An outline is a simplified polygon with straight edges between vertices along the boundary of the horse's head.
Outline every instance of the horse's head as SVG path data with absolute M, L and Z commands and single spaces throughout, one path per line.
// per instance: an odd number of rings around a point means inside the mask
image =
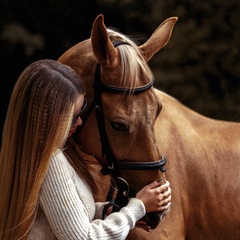
M 80 76 L 85 83 L 87 91 L 88 108 L 83 117 L 84 123 L 77 135 L 77 140 L 84 151 L 90 155 L 94 156 L 101 162 L 116 181 L 118 188 L 122 186 L 124 190 L 124 194 L 131 197 L 144 186 L 157 179 L 161 178 L 165 181 L 164 175 L 159 169 L 163 170 L 164 160 L 157 146 L 155 138 L 154 127 L 155 121 L 161 110 L 162 106 L 160 101 L 157 97 L 152 86 L 153 82 L 153 75 L 147 63 L 156 52 L 166 45 L 170 38 L 173 27 L 177 20 L 176 17 L 165 20 L 145 43 L 139 47 L 132 40 L 116 31 L 112 30 L 106 28 L 103 21 L 103 16 L 99 15 L 94 22 L 90 39 L 79 43 L 70 49 L 59 58 L 59 61 L 71 66 Z M 155 229 L 161 218 L 161 214 L 157 213 L 147 217 L 146 220 L 151 227 Z

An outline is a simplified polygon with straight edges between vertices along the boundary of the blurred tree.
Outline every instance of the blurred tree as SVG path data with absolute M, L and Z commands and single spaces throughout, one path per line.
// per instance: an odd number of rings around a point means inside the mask
M 137 39 L 141 44 L 147 39 L 163 20 L 172 16 L 178 16 L 179 20 L 174 28 L 172 37 L 168 45 L 153 57 L 149 63 L 155 76 L 155 86 L 175 97 L 191 108 L 207 116 L 222 119 L 240 121 L 240 62 L 239 49 L 240 29 L 238 25 L 240 21 L 240 6 L 238 0 L 211 0 L 207 1 L 187 0 L 147 0 L 143 1 L 133 0 L 92 0 L 84 1 L 74 0 L 70 1 L 64 0 L 0 0 L 0 33 L 1 87 L 1 130 L 11 92 L 16 79 L 25 67 L 33 61 L 43 58 L 57 59 L 67 49 L 78 42 L 90 37 L 91 27 L 96 16 L 100 13 L 104 13 L 106 25 L 114 28 Z

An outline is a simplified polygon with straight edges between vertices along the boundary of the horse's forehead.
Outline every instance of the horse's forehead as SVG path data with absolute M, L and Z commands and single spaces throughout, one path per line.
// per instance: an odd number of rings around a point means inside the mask
M 154 89 L 150 89 L 140 94 L 132 95 L 123 95 L 119 94 L 103 93 L 102 96 L 103 101 L 105 104 L 107 108 L 106 109 L 110 114 L 113 117 L 125 118 L 131 120 L 136 123 L 141 123 L 139 122 L 144 121 L 147 119 L 151 119 L 154 120 L 157 115 L 157 113 L 161 107 L 161 104 L 159 100 L 156 96 Z

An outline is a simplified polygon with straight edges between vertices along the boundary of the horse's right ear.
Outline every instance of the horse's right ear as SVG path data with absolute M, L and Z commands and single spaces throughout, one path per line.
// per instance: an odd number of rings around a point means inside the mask
M 101 14 L 96 17 L 96 18 L 93 24 L 92 30 L 91 33 L 91 40 L 93 52 L 96 59 L 102 66 L 107 67 L 108 67 L 116 63 L 117 55 L 117 51 L 114 47 L 110 39 L 109 38 L 106 27 L 104 23 L 104 18 L 102 14 Z
M 154 32 L 151 36 L 144 44 L 139 47 L 141 49 L 142 53 L 142 54 L 147 62 L 151 59 L 153 55 L 167 44 L 171 36 L 173 28 L 178 19 L 177 17 L 172 17 L 167 19 L 154 31 Z

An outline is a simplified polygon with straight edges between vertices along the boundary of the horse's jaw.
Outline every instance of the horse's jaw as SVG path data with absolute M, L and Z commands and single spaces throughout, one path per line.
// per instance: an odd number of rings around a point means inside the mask
M 157 227 L 162 220 L 164 216 L 165 216 L 169 213 L 170 209 L 170 206 L 168 209 L 160 212 L 154 212 L 146 213 L 146 215 L 141 219 L 144 220 L 147 224 L 148 225 L 149 225 L 152 230 L 156 228 L 157 228 Z

